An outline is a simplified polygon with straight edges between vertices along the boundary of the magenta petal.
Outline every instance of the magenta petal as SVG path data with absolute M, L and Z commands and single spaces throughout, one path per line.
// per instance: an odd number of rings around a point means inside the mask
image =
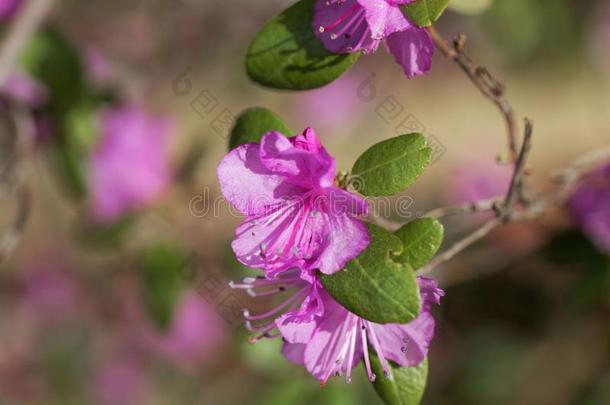
M 402 31 L 412 26 L 397 5 L 390 4 L 387 0 L 357 0 L 365 11 L 365 15 L 373 38 L 378 39 L 383 39 L 396 32 Z
M 315 283 L 310 292 L 304 300 L 298 310 L 288 312 L 276 319 L 275 323 L 278 329 L 281 333 L 284 340 L 290 343 L 307 343 L 310 339 L 317 325 L 317 321 L 324 313 L 324 306 L 321 298 L 318 292 L 318 288 Z
M 303 269 L 308 261 L 316 257 L 324 246 L 328 229 L 321 215 L 314 215 L 308 210 L 303 208 L 303 202 L 298 198 L 293 201 L 287 201 L 280 207 L 266 215 L 250 218 L 237 229 L 236 238 L 232 243 L 232 247 L 238 259 L 245 265 L 256 268 L 264 268 L 268 277 L 272 277 L 285 270 L 296 267 Z
M 262 137 L 260 149 L 260 158 L 263 165 L 272 172 L 286 176 L 291 184 L 309 188 L 320 187 L 327 187 L 333 184 L 336 169 L 334 160 L 320 144 L 313 130 L 307 128 L 304 134 L 290 139 L 276 132 L 271 132 Z
M 325 274 L 332 274 L 342 270 L 348 262 L 359 255 L 370 243 L 370 238 L 365 224 L 359 220 L 347 215 L 332 215 L 328 217 L 330 231 L 328 234 L 328 244 L 316 262 L 315 267 Z
M 290 361 L 296 364 L 301 365 L 305 363 L 304 357 L 306 345 L 304 344 L 294 344 L 285 342 L 281 350 L 283 355 Z
M 385 43 L 387 49 L 394 57 L 397 63 L 401 65 L 406 75 L 410 78 L 427 73 L 430 69 L 432 64 L 432 57 L 434 53 L 434 45 L 425 29 L 414 27 L 408 27 L 402 31 L 394 33 L 386 38 Z
M 339 0 L 317 0 L 315 4 L 313 20 L 313 27 L 315 35 L 322 41 L 326 49 L 334 53 L 348 53 L 360 51 L 367 53 L 374 52 L 379 45 L 379 41 L 372 38 L 368 23 L 366 20 L 364 8 L 355 0 L 337 1 Z
M 273 173 L 266 167 L 262 163 L 259 156 L 261 148 L 256 144 L 246 144 L 233 150 L 222 160 L 217 169 L 217 173 L 223 195 L 237 210 L 245 214 L 254 215 L 264 213 L 268 206 L 282 203 L 287 195 L 291 195 L 293 190 L 282 187 L 285 177 Z

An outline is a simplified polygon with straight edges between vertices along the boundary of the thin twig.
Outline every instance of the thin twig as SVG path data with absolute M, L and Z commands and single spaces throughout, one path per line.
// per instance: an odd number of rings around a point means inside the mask
M 505 97 L 505 88 L 503 84 L 494 78 L 486 68 L 475 65 L 471 59 L 465 54 L 466 38 L 464 35 L 457 36 L 452 48 L 432 25 L 427 29 L 436 46 L 445 56 L 450 58 L 462 69 L 483 95 L 495 104 L 503 115 L 507 126 L 509 157 L 510 161 L 516 161 L 518 148 L 517 137 L 518 130 L 516 117 L 513 109 L 511 105 Z
M 30 0 L 23 3 L 23 7 L 12 23 L 5 39 L 0 48 L 0 87 L 2 87 L 13 70 L 18 59 L 23 49 L 34 34 L 49 12 L 53 4 L 54 0 Z
M 503 219 L 506 221 L 510 221 L 515 202 L 522 202 L 521 199 L 524 186 L 523 184 L 526 165 L 528 156 L 531 149 L 531 145 L 533 130 L 533 126 L 530 120 L 526 119 L 525 122 L 525 132 L 523 144 L 516 162 L 510 185 L 505 201 L 503 209 Z
M 437 267 L 450 260 L 458 254 L 476 242 L 488 235 L 493 229 L 502 224 L 502 221 L 498 218 L 494 218 L 486 223 L 469 235 L 455 243 L 453 246 L 437 256 L 425 266 L 418 271 L 418 274 L 423 275 L 428 274 Z
M 437 219 L 441 219 L 449 216 L 458 215 L 464 215 L 496 211 L 498 209 L 498 205 L 504 198 L 504 196 L 499 196 L 488 199 L 486 199 L 469 203 L 459 204 L 445 207 L 437 208 L 427 212 L 424 216 Z

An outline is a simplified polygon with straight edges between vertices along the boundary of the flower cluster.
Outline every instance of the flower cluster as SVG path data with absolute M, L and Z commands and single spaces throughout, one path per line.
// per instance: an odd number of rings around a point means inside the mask
M 328 50 L 335 53 L 351 53 L 356 52 L 371 53 L 377 50 L 381 42 L 384 42 L 386 49 L 390 52 L 409 78 L 426 73 L 430 70 L 434 51 L 434 45 L 427 31 L 411 23 L 404 15 L 400 8 L 403 5 L 412 3 L 416 0 L 317 0 L 314 11 L 313 26 L 314 32 Z
M 431 314 L 432 304 L 438 304 L 443 293 L 434 280 L 418 278 L 423 311 L 409 324 L 376 324 L 351 313 L 335 301 L 324 289 L 317 275 L 317 270 L 328 275 L 342 270 L 346 263 L 360 254 L 370 243 L 369 232 L 359 217 L 367 213 L 368 207 L 365 200 L 334 185 L 335 161 L 320 143 L 314 131 L 308 127 L 301 135 L 288 138 L 277 132 L 266 133 L 260 142 L 243 145 L 230 152 L 219 165 L 218 174 L 223 194 L 234 207 L 246 215 L 246 220 L 238 229 L 233 249 L 239 260 L 247 266 L 262 269 L 264 275 L 246 278 L 240 283 L 231 283 L 232 288 L 245 290 L 253 297 L 281 296 L 279 304 L 267 312 L 256 314 L 244 311 L 247 329 L 257 334 L 251 338 L 252 343 L 267 338 L 281 337 L 284 342 L 283 353 L 289 360 L 302 365 L 317 379 L 324 383 L 333 375 L 345 375 L 346 381 L 350 382 L 352 369 L 363 359 L 370 380 L 376 379 L 371 367 L 369 347 L 377 354 L 386 376 L 391 374 L 389 360 L 407 368 L 423 362 L 434 333 L 434 320 Z

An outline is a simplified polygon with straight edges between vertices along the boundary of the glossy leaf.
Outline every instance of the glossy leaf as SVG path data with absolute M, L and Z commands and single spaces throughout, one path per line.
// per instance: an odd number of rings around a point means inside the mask
M 282 120 L 270 110 L 259 107 L 246 110 L 238 117 L 230 135 L 229 144 L 230 151 L 240 145 L 255 142 L 259 142 L 262 136 L 268 132 L 272 131 L 276 131 L 289 136 L 293 133 Z
M 421 27 L 426 27 L 432 25 L 442 14 L 448 6 L 449 0 L 419 0 L 414 3 L 402 6 L 402 10 L 409 20 Z
M 443 225 L 437 220 L 432 218 L 421 218 L 407 223 L 394 233 L 403 242 L 403 249 L 402 253 L 394 258 L 395 261 L 408 264 L 415 270 L 416 270 L 428 263 L 434 256 L 442 244 L 444 233 Z
M 383 370 L 377 355 L 371 354 L 371 363 L 373 370 L 377 377 L 373 383 L 375 389 L 379 395 L 387 405 L 416 405 L 420 404 L 425 389 L 428 372 L 428 360 L 426 359 L 416 367 L 400 367 L 394 363 L 390 362 L 392 374 L 392 378 L 387 378 L 383 377 Z
M 403 191 L 412 184 L 423 171 L 430 161 L 432 153 L 431 148 L 427 146 L 426 138 L 422 134 L 413 133 L 392 138 L 373 145 L 358 158 L 352 169 L 352 176 L 359 185 L 358 191 L 362 194 L 368 196 L 383 196 L 396 194 Z
M 396 263 L 390 256 L 402 253 L 402 243 L 397 237 L 381 228 L 374 225 L 368 225 L 371 243 L 367 249 L 356 258 L 349 262 L 344 270 L 329 276 L 320 274 L 321 282 L 334 299 L 350 311 L 363 318 L 379 324 L 394 323 L 407 323 L 416 318 L 420 311 L 421 301 L 415 272 L 407 265 Z
M 334 54 L 325 49 L 322 43 L 314 34 L 312 23 L 313 17 L 314 0 L 301 0 L 268 22 L 256 36 L 249 48 L 246 59 L 247 72 L 251 79 L 265 86 L 278 89 L 297 90 L 304 90 L 317 88 L 325 85 L 335 80 L 350 68 L 359 57 L 360 53 L 344 54 Z

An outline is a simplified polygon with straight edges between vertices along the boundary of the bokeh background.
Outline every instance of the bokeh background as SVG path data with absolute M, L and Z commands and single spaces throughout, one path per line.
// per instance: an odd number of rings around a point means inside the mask
M 346 170 L 366 147 L 409 129 L 423 132 L 434 142 L 435 158 L 429 170 L 405 194 L 411 203 L 387 215 L 405 221 L 436 207 L 503 194 L 508 184 L 509 169 L 495 164 L 507 154 L 503 118 L 454 65 L 437 54 L 431 74 L 409 81 L 385 51 L 361 59 L 350 72 L 327 88 L 298 94 L 272 91 L 249 82 L 242 63 L 249 42 L 265 21 L 292 3 L 288 0 L 227 1 L 217 0 L 92 0 L 58 2 L 47 20 L 46 36 L 28 49 L 22 70 L 59 78 L 52 90 L 14 85 L 4 91 L 17 125 L 4 116 L 0 224 L 8 231 L 28 203 L 32 207 L 15 249 L 7 249 L 0 267 L 0 403 L 15 404 L 299 404 L 381 404 L 361 369 L 350 386 L 338 378 L 323 388 L 301 368 L 282 359 L 278 340 L 249 344 L 241 320 L 240 307 L 254 305 L 248 297 L 230 289 L 227 283 L 248 274 L 234 259 L 229 245 L 239 218 L 220 197 L 214 168 L 226 153 L 231 119 L 246 107 L 263 106 L 274 110 L 296 131 L 312 125 L 341 168 Z M 447 294 L 437 313 L 437 335 L 430 353 L 430 377 L 423 404 L 610 404 L 610 259 L 586 237 L 565 209 L 559 208 L 534 223 L 505 226 L 436 272 Z M 494 0 L 489 9 L 476 16 L 447 11 L 437 26 L 448 39 L 461 32 L 468 34 L 469 54 L 501 79 L 518 114 L 536 123 L 530 168 L 532 183 L 540 190 L 550 189 L 549 175 L 583 153 L 610 145 L 610 2 L 603 0 Z M 446 220 L 447 245 L 486 218 L 478 216 Z M 67 107 L 57 106 L 56 93 L 69 94 L 77 79 L 96 91 L 75 98 Z M 34 128 L 23 149 L 10 135 L 23 119 Z M 52 62 L 35 64 L 51 48 Z M 128 146 L 117 141 L 136 133 Z

